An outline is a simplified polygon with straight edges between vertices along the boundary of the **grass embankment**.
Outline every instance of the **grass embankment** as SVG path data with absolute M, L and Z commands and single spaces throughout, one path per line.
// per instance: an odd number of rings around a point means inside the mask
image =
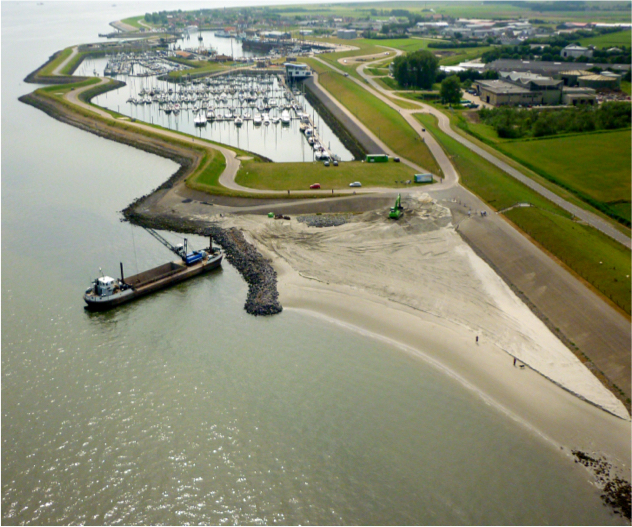
M 203 61 L 193 61 L 180 58 L 170 58 L 171 62 L 176 62 L 190 67 L 191 69 L 176 71 L 172 71 L 168 73 L 169 78 L 174 79 L 189 75 L 194 76 L 201 76 L 206 74 L 229 70 L 234 63 L 232 62 L 222 63 Z
M 337 43 L 342 43 L 346 45 L 358 47 L 360 49 L 329 53 L 318 55 L 322 60 L 356 78 L 361 79 L 361 78 L 355 69 L 362 63 L 352 59 L 356 57 L 361 57 L 367 55 L 379 55 L 389 52 L 379 45 L 380 41 L 367 41 L 364 39 L 358 39 L 350 41 L 340 41 L 337 39 L 327 39 L 327 41 Z M 349 59 L 347 63 L 341 61 Z M 368 62 L 374 59 L 367 59 Z
M 621 81 L 621 90 L 625 93 L 629 95 L 631 95 L 632 93 L 632 83 L 631 83 L 627 81 Z
M 365 187 L 410 187 L 403 182 L 413 179 L 414 170 L 407 166 L 400 163 L 396 163 L 391 160 L 387 163 L 379 163 L 373 164 L 357 161 L 340 163 L 338 167 L 331 166 L 326 167 L 320 162 L 308 163 L 266 163 L 244 162 L 237 175 L 236 182 L 241 185 L 251 188 L 260 189 L 285 190 L 308 190 L 311 184 L 319 183 L 323 189 L 348 189 L 351 182 L 358 181 Z
M 142 16 L 138 16 L 127 18 L 120 21 L 123 23 L 129 25 L 137 29 L 146 29 L 146 26 L 141 25 L 138 21 L 142 20 L 144 21 L 144 15 L 140 15 Z M 145 23 L 150 26 L 151 26 L 151 24 L 146 22 Z
M 415 116 L 440 143 L 455 165 L 461 177 L 461 183 L 475 193 L 496 210 L 502 210 L 519 203 L 530 203 L 533 207 L 512 209 L 504 214 L 522 230 L 581 277 L 610 299 L 629 315 L 631 307 L 630 268 L 632 263 L 630 251 L 593 228 L 573 221 L 572 216 L 445 134 L 439 129 L 435 118 L 424 113 Z
M 391 149 L 399 155 L 410 160 L 436 175 L 442 175 L 439 167 L 427 146 L 420 139 L 418 135 L 399 113 L 355 83 L 355 82 L 332 71 L 321 63 L 312 59 L 305 59 L 319 74 L 319 81 L 322 86 L 347 108 Z
M 72 46 L 61 51 L 56 58 L 42 67 L 36 74 L 41 77 L 53 76 L 55 69 L 67 59 L 72 53 Z
M 557 137 L 526 141 L 512 141 L 498 145 L 500 150 L 550 180 L 570 190 L 589 203 L 596 202 L 613 208 L 629 222 L 631 218 L 630 203 L 632 169 L 631 130 L 602 133 L 595 133 L 564 137 Z
M 459 118 L 458 126 L 493 149 L 500 152 L 529 170 L 524 172 L 531 177 L 530 171 L 547 181 L 554 184 L 553 190 L 561 194 L 559 189 L 565 190 L 580 201 L 580 206 L 596 211 L 628 227 L 631 219 L 630 194 L 632 190 L 630 186 L 632 155 L 630 130 L 600 131 L 541 138 L 512 140 L 499 138 L 494 128 L 483 123 L 475 123 Z
M 212 148 L 213 142 L 197 139 L 195 144 L 191 141 L 195 138 L 180 133 L 181 140 L 163 136 L 162 131 L 171 133 L 175 132 L 147 123 L 141 123 L 146 128 L 142 128 L 130 122 L 129 118 L 115 112 L 108 112 L 114 119 L 106 119 L 91 111 L 73 104 L 65 99 L 64 95 L 73 88 L 77 89 L 99 83 L 99 78 L 93 78 L 84 82 L 60 86 L 52 86 L 36 90 L 35 94 L 42 96 L 64 106 L 70 112 L 89 119 L 100 125 L 106 125 L 113 135 L 107 137 L 114 138 L 118 132 L 122 134 L 131 133 L 151 139 L 158 139 L 170 145 L 190 151 L 196 152 L 202 155 L 202 159 L 197 168 L 186 180 L 194 188 L 214 194 L 236 197 L 246 197 L 253 198 L 270 196 L 243 192 L 228 189 L 219 184 L 219 178 L 225 165 L 225 159 L 220 152 Z M 107 90 L 106 86 L 100 85 L 80 94 L 80 99 L 85 100 L 97 93 Z M 253 155 L 247 152 L 231 148 L 241 155 Z M 110 80 L 110 86 L 117 81 Z
M 219 178 L 226 167 L 226 161 L 224 155 L 220 152 L 216 150 L 207 150 L 197 170 L 186 178 L 186 185 L 193 189 L 207 192 L 216 193 L 218 187 L 223 188 L 219 183 Z

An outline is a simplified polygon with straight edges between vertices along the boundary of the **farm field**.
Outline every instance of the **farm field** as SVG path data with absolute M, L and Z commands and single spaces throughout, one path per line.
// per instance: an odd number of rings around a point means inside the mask
M 496 210 L 502 210 L 522 202 L 530 203 L 532 207 L 512 209 L 504 213 L 517 226 L 630 315 L 630 275 L 631 255 L 629 250 L 592 228 L 573 221 L 569 214 L 499 169 L 439 130 L 434 117 L 417 113 L 416 117 L 435 136 L 452 160 L 461 177 L 461 182 Z
M 401 163 L 396 163 L 391 160 L 387 163 L 368 163 L 359 161 L 343 162 L 337 167 L 333 166 L 325 167 L 322 162 L 304 163 L 271 163 L 245 162 L 240 169 L 236 178 L 236 183 L 250 188 L 278 190 L 309 190 L 310 184 L 319 183 L 323 189 L 331 190 L 348 189 L 349 183 L 357 181 L 361 182 L 363 187 L 401 187 L 408 186 L 401 182 L 413 179 L 414 170 Z
M 632 31 L 630 30 L 613 33 L 592 37 L 588 37 L 580 40 L 581 45 L 586 46 L 593 45 L 599 48 L 609 48 L 623 45 L 629 47 L 632 45 Z
M 624 217 L 630 221 L 631 165 L 631 134 L 630 130 L 597 133 L 555 138 L 524 141 L 512 141 L 499 144 L 497 148 L 533 170 L 545 176 L 549 175 L 566 186 L 603 203 L 619 202 L 617 211 L 625 210 Z M 627 201 L 627 208 L 624 204 L 620 201 Z
M 382 18 L 386 15 L 380 11 L 390 12 L 391 9 L 405 9 L 414 14 L 424 15 L 431 10 L 433 14 L 455 17 L 484 18 L 535 18 L 551 23 L 562 20 L 572 20 L 585 21 L 587 14 L 586 10 L 568 10 L 564 9 L 541 11 L 529 8 L 527 3 L 502 2 L 478 3 L 462 1 L 447 2 L 379 2 L 332 5 L 320 4 L 273 7 L 269 11 L 277 11 L 283 18 L 292 18 L 296 16 L 317 15 L 345 17 L 369 17 L 373 19 Z M 590 2 L 592 8 L 590 12 L 590 19 L 595 21 L 610 22 L 629 22 L 629 9 L 625 3 L 621 2 L 622 8 L 618 10 L 616 2 Z M 594 8 L 599 5 L 603 4 L 603 8 Z
M 420 141 L 418 136 L 399 113 L 375 97 L 351 80 L 331 71 L 324 64 L 312 59 L 304 59 L 313 69 L 319 73 L 319 81 L 324 88 L 332 94 L 355 115 L 385 143 L 395 152 L 419 165 L 430 172 L 439 175 L 441 171 L 430 151 L 424 143 Z

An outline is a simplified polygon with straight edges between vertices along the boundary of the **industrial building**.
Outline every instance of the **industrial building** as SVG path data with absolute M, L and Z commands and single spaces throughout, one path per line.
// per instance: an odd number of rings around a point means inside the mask
M 564 86 L 562 89 L 562 104 L 570 106 L 595 105 L 596 103 L 596 92 L 593 88 L 573 87 Z
M 590 49 L 585 47 L 574 45 L 569 45 L 560 51 L 560 55 L 565 58 L 571 57 L 578 58 L 583 56 L 589 58 L 593 57 L 593 51 Z
M 342 39 L 353 39 L 357 38 L 357 34 L 356 30 L 352 29 L 339 29 L 337 32 L 337 38 Z
M 542 92 L 533 92 L 528 89 L 503 80 L 480 80 L 476 82 L 476 89 L 482 101 L 495 106 L 512 105 L 540 105 L 542 102 Z

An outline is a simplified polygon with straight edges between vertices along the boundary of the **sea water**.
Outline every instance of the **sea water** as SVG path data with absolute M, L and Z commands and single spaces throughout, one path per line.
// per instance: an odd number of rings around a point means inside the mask
M 82 132 L 16 100 L 36 87 L 21 80 L 55 51 L 72 44 L 96 40 L 96 33 L 108 31 L 107 22 L 136 14 L 171 8 L 164 4 L 2 3 L 2 518 L 3 524 L 201 524 L 621 524 L 602 504 L 588 474 L 564 454 L 419 358 L 294 309 L 270 318 L 254 318 L 242 310 L 248 287 L 228 262 L 222 269 L 107 313 L 90 314 L 83 309 L 82 293 L 99 271 L 116 276 L 120 260 L 129 274 L 165 262 L 172 254 L 141 230 L 121 222 L 118 211 L 165 180 L 178 168 L 173 162 Z M 190 236 L 193 247 L 202 247 L 206 240 Z M 175 243 L 178 235 L 165 233 Z

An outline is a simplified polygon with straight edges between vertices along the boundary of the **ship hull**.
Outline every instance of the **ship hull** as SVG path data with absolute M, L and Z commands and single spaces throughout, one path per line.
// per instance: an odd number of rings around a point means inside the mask
M 186 268 L 178 262 L 172 262 L 127 278 L 124 283 L 131 285 L 131 288 L 105 297 L 100 297 L 91 293 L 84 294 L 84 300 L 87 304 L 86 309 L 93 311 L 105 311 L 174 285 L 194 277 L 208 272 L 221 266 L 223 255 L 220 254 Z

